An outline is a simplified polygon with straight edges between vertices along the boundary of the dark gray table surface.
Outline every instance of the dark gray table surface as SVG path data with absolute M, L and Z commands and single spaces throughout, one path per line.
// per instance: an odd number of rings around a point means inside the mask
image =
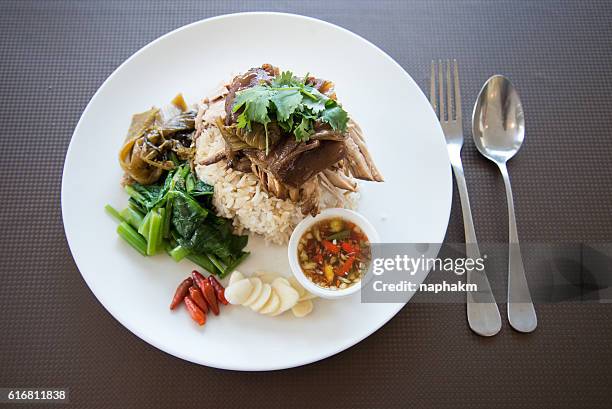
M 324 19 L 360 34 L 394 57 L 422 87 L 427 87 L 430 59 L 453 57 L 460 60 L 465 117 L 469 117 L 472 104 L 483 81 L 495 72 L 510 76 L 520 91 L 526 112 L 527 136 L 523 149 L 510 165 L 521 238 L 525 241 L 551 242 L 610 241 L 612 230 L 612 120 L 612 3 L 605 1 L 241 1 L 0 1 L 0 132 L 1 136 L 0 289 L 0 387 L 70 387 L 71 406 L 84 408 L 273 407 L 344 407 L 597 408 L 612 407 L 612 305 L 538 305 L 540 325 L 535 334 L 518 335 L 504 323 L 503 333 L 491 339 L 478 338 L 467 329 L 463 304 L 410 304 L 380 330 L 351 349 L 323 361 L 295 369 L 266 373 L 241 373 L 201 367 L 160 352 L 126 330 L 105 311 L 84 283 L 71 257 L 63 231 L 60 208 L 60 186 L 64 156 L 74 128 L 86 104 L 104 79 L 126 58 L 153 39 L 186 23 L 225 13 L 254 10 L 286 11 Z M 502 182 L 495 168 L 479 156 L 470 140 L 462 153 L 479 239 L 497 243 L 507 241 L 507 220 Z M 463 230 L 456 191 L 446 241 L 462 242 Z M 270 38 L 281 34 L 270 28 Z

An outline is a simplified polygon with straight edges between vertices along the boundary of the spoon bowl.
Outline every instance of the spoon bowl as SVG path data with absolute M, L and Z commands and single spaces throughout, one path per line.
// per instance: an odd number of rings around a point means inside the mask
M 506 162 L 516 154 L 523 143 L 525 132 L 524 113 L 518 93 L 508 78 L 501 75 L 494 75 L 484 85 L 475 104 L 473 115 L 473 138 L 477 148 L 482 155 L 495 162 Z

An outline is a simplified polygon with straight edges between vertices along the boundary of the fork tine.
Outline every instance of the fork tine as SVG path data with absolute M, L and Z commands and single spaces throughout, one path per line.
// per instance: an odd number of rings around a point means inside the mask
M 448 121 L 453 121 L 453 114 L 452 93 L 451 70 L 450 60 L 447 59 L 446 64 L 446 83 L 447 103 Z
M 432 59 L 431 66 L 430 87 L 430 102 L 435 113 L 438 115 L 438 111 L 437 107 L 436 96 L 435 91 L 436 93 L 435 84 L 435 63 Z
M 443 79 L 442 60 L 439 60 L 438 65 L 438 86 L 439 102 L 440 110 L 439 117 L 440 121 L 445 121 L 445 106 L 443 88 Z
M 455 98 L 455 112 L 456 120 L 461 122 L 462 117 L 461 98 L 459 81 L 458 66 L 456 58 L 454 61 L 454 76 Z

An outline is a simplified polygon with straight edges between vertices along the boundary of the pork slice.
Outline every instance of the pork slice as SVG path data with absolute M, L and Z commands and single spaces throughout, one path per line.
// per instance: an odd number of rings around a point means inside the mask
M 267 156 L 262 150 L 245 150 L 245 154 L 256 164 L 272 174 L 282 183 L 295 188 L 299 188 L 307 181 L 323 170 L 331 166 L 344 157 L 346 153 L 344 141 L 313 140 L 306 142 L 298 142 L 293 138 L 283 138 L 272 150 Z

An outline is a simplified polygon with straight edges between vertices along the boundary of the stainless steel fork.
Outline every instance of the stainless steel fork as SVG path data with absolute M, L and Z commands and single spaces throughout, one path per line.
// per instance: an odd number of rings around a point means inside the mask
M 445 136 L 451 165 L 455 176 L 460 196 L 464 224 L 467 258 L 475 260 L 481 257 L 477 242 L 471 213 L 468 193 L 460 154 L 464 139 L 463 135 L 461 101 L 457 61 L 453 60 L 454 87 L 451 78 L 451 64 L 449 60 L 446 61 L 446 85 L 444 86 L 443 62 L 440 60 L 438 64 L 438 84 L 439 106 L 436 97 L 436 64 L 432 60 L 431 69 L 430 102 L 440 121 L 441 126 Z M 477 291 L 467 291 L 467 315 L 470 328 L 476 333 L 483 336 L 493 336 L 501 330 L 501 317 L 487 278 L 484 269 L 467 269 L 467 284 L 476 284 Z M 451 89 L 454 88 L 454 97 Z M 443 91 L 446 90 L 446 99 Z

